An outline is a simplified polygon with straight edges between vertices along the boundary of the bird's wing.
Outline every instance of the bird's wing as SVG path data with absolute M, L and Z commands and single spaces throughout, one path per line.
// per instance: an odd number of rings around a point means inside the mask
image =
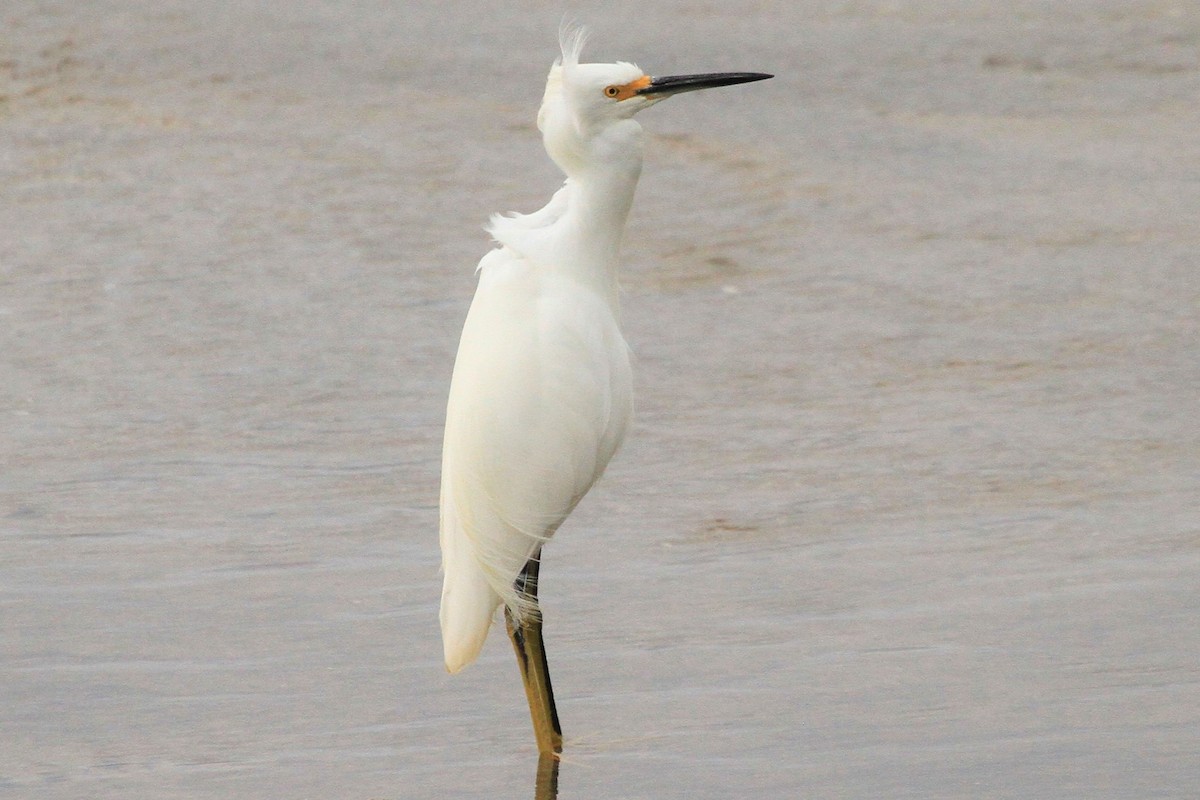
M 627 349 L 612 313 L 600 298 L 567 279 L 538 271 L 504 248 L 485 257 L 483 275 L 465 325 L 456 362 L 448 407 L 443 467 L 443 552 L 449 536 L 467 542 L 497 596 L 521 610 L 511 584 L 526 561 L 561 523 L 604 470 L 621 441 L 631 413 L 632 391 Z

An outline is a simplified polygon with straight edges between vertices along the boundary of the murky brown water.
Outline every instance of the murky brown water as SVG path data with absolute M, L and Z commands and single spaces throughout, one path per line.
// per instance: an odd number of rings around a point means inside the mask
M 719 3 L 579 3 L 575 14 L 595 28 L 591 57 L 633 59 L 655 72 L 737 69 L 775 71 L 775 81 L 673 100 L 642 117 L 654 134 L 628 240 L 625 317 L 638 362 L 639 418 L 627 447 L 547 552 L 541 597 L 568 752 L 557 779 L 562 798 L 894 797 L 1191 798 L 1200 784 L 1200 280 L 1197 276 L 1200 208 L 1200 10 L 1192 3 Z M 537 765 L 516 667 L 500 628 L 477 665 L 453 679 L 440 666 L 435 498 L 444 394 L 490 211 L 535 209 L 558 184 L 531 124 L 562 9 L 553 4 L 219 3 L 9 1 L 0 10 L 0 798 L 529 798 Z

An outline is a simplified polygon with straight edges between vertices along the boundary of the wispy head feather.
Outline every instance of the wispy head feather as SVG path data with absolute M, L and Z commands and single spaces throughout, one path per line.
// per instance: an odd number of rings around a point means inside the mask
M 561 55 L 561 65 L 568 71 L 573 67 L 578 65 L 580 56 L 589 34 L 588 30 L 583 26 L 564 19 L 560 27 L 559 36 Z

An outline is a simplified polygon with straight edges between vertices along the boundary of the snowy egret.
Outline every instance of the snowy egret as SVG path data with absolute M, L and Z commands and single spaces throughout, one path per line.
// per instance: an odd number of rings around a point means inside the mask
M 464 325 L 451 382 L 444 439 L 440 507 L 440 540 L 444 578 L 440 616 L 447 670 L 456 673 L 478 657 L 498 608 L 502 604 L 525 686 L 539 752 L 559 752 L 562 741 L 544 650 L 537 590 L 541 549 L 598 478 L 622 441 L 632 414 L 632 378 L 627 346 L 618 323 L 618 252 L 642 164 L 642 130 L 633 115 L 674 94 L 771 78 L 762 73 L 720 73 L 653 78 L 630 63 L 595 64 L 578 62 L 585 35 L 576 28 L 560 35 L 561 58 L 551 67 L 537 121 L 547 151 L 567 179 L 545 207 L 529 215 L 493 216 L 487 229 L 499 246 L 480 260 L 478 286 Z

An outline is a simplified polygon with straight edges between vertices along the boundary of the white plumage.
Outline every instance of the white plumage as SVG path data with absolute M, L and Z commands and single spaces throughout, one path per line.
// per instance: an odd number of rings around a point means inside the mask
M 583 33 L 569 30 L 561 38 L 562 57 L 551 69 L 537 120 L 547 152 L 568 177 L 546 206 L 530 215 L 494 216 L 487 228 L 499 246 L 480 260 L 478 286 L 464 326 L 451 383 L 443 448 L 440 538 L 444 579 L 440 614 L 446 667 L 455 673 L 478 657 L 498 607 L 505 606 L 541 752 L 557 752 L 562 740 L 549 679 L 536 596 L 540 550 L 603 472 L 624 438 L 632 414 L 633 398 L 629 353 L 619 325 L 618 253 L 642 163 L 642 131 L 633 114 L 675 93 L 767 78 L 754 72 L 652 78 L 630 63 L 579 64 Z
M 617 260 L 620 238 L 641 167 L 641 127 L 631 120 L 584 138 L 564 79 L 579 78 L 577 58 L 581 35 L 564 40 L 563 61 L 552 68 L 539 120 L 548 150 L 569 178 L 543 209 L 528 215 L 494 216 L 488 229 L 500 246 L 480 260 L 478 287 L 464 327 L 452 379 L 443 450 L 440 535 L 444 576 L 441 615 L 446 666 L 453 673 L 477 658 L 498 606 L 505 604 L 520 620 L 532 610 L 513 584 L 524 565 L 554 532 L 603 472 L 624 437 L 632 412 L 632 379 L 628 350 L 619 326 Z M 631 80 L 643 74 L 631 65 L 582 65 L 606 68 L 604 76 L 592 74 L 597 96 L 612 78 Z M 604 162 L 602 177 L 583 166 L 592 144 L 622 157 Z

